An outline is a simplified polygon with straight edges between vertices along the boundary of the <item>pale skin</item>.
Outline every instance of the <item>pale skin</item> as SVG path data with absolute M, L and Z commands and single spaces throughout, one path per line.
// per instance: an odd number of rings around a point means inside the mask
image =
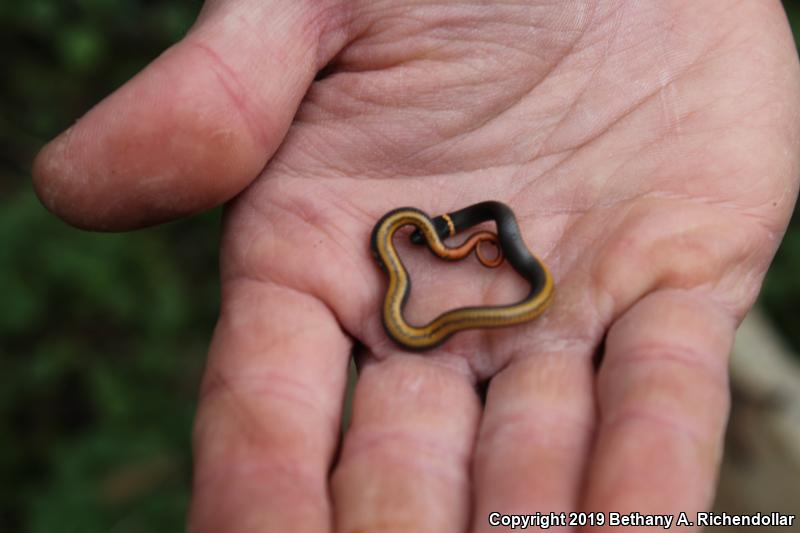
M 727 361 L 735 329 L 753 302 L 793 209 L 798 187 L 800 80 L 796 51 L 779 1 L 673 0 L 538 2 L 210 0 L 188 35 L 42 150 L 34 165 L 35 186 L 45 205 L 75 226 L 121 231 L 195 213 L 228 200 L 221 253 L 222 304 L 202 386 L 194 436 L 196 463 L 190 531 L 262 532 L 488 531 L 488 513 L 599 511 L 673 513 L 705 510 L 712 501 L 728 406 Z M 549 312 L 527 326 L 462 333 L 431 352 L 410 355 L 390 343 L 380 326 L 379 309 L 386 281 L 368 253 L 371 227 L 388 209 L 414 205 L 433 216 L 487 199 L 506 201 L 516 212 L 528 246 L 551 268 L 557 292 Z M 490 272 L 471 258 L 450 266 L 398 241 L 415 281 L 407 314 L 419 323 L 455 305 L 510 303 L 525 287 L 507 266 Z M 354 345 L 362 366 L 354 398 L 352 421 L 338 451 L 347 365 Z M 602 344 L 604 361 L 596 372 L 592 360 Z M 475 390 L 490 379 L 484 405 Z

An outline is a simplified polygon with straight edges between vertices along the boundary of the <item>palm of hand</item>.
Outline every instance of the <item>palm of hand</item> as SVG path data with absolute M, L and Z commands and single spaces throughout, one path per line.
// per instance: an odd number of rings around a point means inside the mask
M 212 347 L 197 426 L 197 473 L 193 522 L 199 530 L 242 530 L 268 524 L 279 530 L 323 531 L 332 521 L 344 531 L 382 529 L 440 531 L 485 527 L 488 512 L 596 510 L 674 512 L 703 508 L 710 496 L 727 404 L 726 357 L 735 326 L 752 303 L 794 202 L 796 162 L 787 157 L 796 105 L 785 97 L 798 87 L 792 51 L 765 34 L 779 21 L 775 6 L 755 5 L 695 9 L 658 3 L 650 8 L 614 2 L 556 6 L 519 5 L 385 8 L 362 18 L 358 37 L 339 53 L 330 74 L 312 85 L 283 144 L 259 179 L 234 201 L 227 214 L 222 248 L 223 310 Z M 372 224 L 387 210 L 409 204 L 434 215 L 488 199 L 500 199 L 515 208 L 527 243 L 551 268 L 557 281 L 556 299 L 546 315 L 523 328 L 461 333 L 428 355 L 408 357 L 387 341 L 377 311 L 385 285 L 366 248 Z M 513 275 L 492 275 L 469 263 L 428 274 L 416 254 L 408 260 L 419 279 L 409 312 L 419 317 L 467 303 L 509 302 L 519 290 Z M 335 450 L 350 338 L 356 339 L 365 364 L 355 397 L 353 420 L 333 473 L 329 500 L 327 472 Z M 475 384 L 493 377 L 483 409 L 473 391 Z M 591 359 L 605 338 L 605 363 L 596 377 Z M 270 136 L 254 126 L 254 138 Z

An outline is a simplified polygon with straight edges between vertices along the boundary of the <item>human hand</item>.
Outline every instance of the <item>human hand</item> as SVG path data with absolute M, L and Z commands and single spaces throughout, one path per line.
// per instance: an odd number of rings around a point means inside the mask
M 674 513 L 704 509 L 712 498 L 728 404 L 727 357 L 735 328 L 753 301 L 792 210 L 798 186 L 798 64 L 780 2 L 655 1 L 471 3 L 216 0 L 208 3 L 188 36 L 45 148 L 35 162 L 35 185 L 46 206 L 77 226 L 103 229 L 127 229 L 193 213 L 230 199 L 257 178 L 227 210 L 222 247 L 222 309 L 209 357 L 196 424 L 194 499 L 190 521 L 192 531 L 478 531 L 488 529 L 488 513 L 596 511 Z M 368 254 L 372 224 L 389 209 L 409 205 L 436 215 L 487 199 L 506 201 L 516 210 L 527 244 L 551 269 L 557 282 L 554 302 L 545 315 L 524 327 L 460 333 L 432 352 L 411 356 L 392 345 L 381 330 L 379 309 L 386 282 Z M 506 268 L 490 273 L 472 260 L 445 266 L 400 242 L 415 283 L 408 314 L 420 321 L 458 305 L 509 303 L 524 285 Z M 351 426 L 337 452 L 347 365 L 354 339 L 363 365 L 355 394 Z M 491 378 L 484 406 L 474 387 Z M 603 364 L 595 373 L 592 356 L 603 346 Z M 324 78 L 312 83 L 317 71 L 332 60 Z

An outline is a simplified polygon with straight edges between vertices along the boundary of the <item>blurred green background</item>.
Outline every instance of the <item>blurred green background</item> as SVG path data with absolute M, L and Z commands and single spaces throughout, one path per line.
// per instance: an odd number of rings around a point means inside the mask
M 69 228 L 39 206 L 30 186 L 29 164 L 39 147 L 182 36 L 201 7 L 198 0 L 30 0 L 0 3 L 0 64 L 2 75 L 0 114 L 0 386 L 0 532 L 171 532 L 183 530 L 190 485 L 190 434 L 197 384 L 218 307 L 217 256 L 219 210 L 195 218 L 129 234 L 94 234 Z M 761 302 L 795 348 L 800 351 L 800 218 L 795 218 L 766 281 Z M 800 8 L 785 4 L 796 28 L 800 25 Z

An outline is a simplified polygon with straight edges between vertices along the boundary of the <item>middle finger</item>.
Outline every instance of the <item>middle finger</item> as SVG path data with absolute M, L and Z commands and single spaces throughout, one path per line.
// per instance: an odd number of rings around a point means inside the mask
M 474 531 L 491 531 L 490 513 L 533 515 L 537 512 L 562 514 L 574 510 L 577 504 L 586 460 L 591 446 L 594 419 L 593 372 L 590 347 L 585 345 L 556 350 L 535 350 L 526 357 L 514 361 L 491 380 L 474 459 L 474 478 L 476 487 L 474 519 Z
M 461 532 L 466 530 L 469 518 L 470 494 L 469 464 L 480 414 L 480 402 L 467 373 L 437 359 L 407 354 L 372 363 L 362 370 L 355 391 L 351 424 L 345 437 L 340 460 L 333 474 L 332 487 L 337 531 L 370 531 Z

